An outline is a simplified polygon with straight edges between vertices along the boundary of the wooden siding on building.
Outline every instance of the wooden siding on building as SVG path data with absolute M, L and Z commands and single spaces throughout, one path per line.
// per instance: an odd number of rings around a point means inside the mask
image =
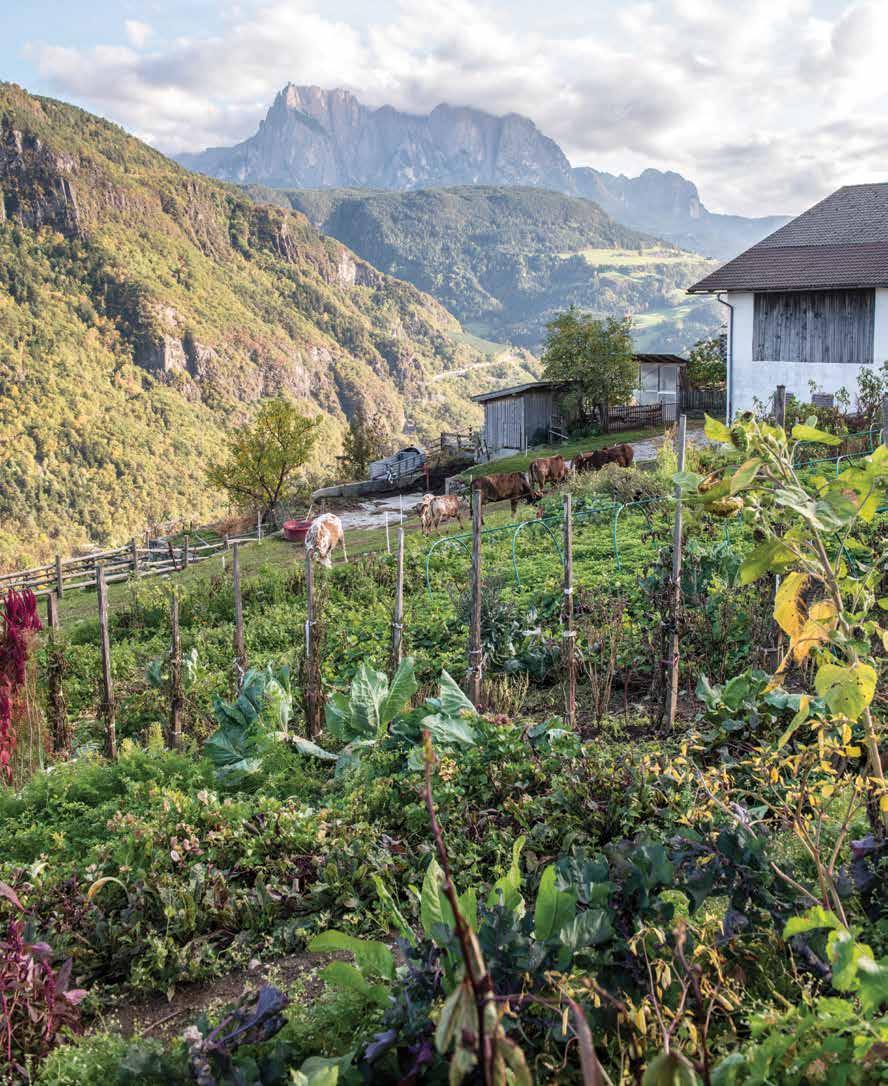
M 555 409 L 553 393 L 547 390 L 540 392 L 526 392 L 523 397 L 525 406 L 524 423 L 526 440 L 528 445 L 541 444 L 547 443 L 549 439 L 549 431 Z
M 524 407 L 522 397 L 516 396 L 507 398 L 489 401 L 484 404 L 485 416 L 485 441 L 491 451 L 503 449 L 522 449 L 524 432 Z
M 756 293 L 754 300 L 753 361 L 858 364 L 873 363 L 874 336 L 875 293 L 872 289 L 831 291 Z

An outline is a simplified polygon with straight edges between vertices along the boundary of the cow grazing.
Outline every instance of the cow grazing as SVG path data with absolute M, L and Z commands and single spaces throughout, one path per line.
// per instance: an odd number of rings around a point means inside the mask
M 474 478 L 471 490 L 480 492 L 482 512 L 485 503 L 506 500 L 510 501 L 512 515 L 515 515 L 519 501 L 526 500 L 533 505 L 541 499 L 542 493 L 534 489 L 527 475 L 520 472 L 512 472 Z
M 463 525 L 463 514 L 465 510 L 464 499 L 455 495 L 435 496 L 427 494 L 423 498 L 420 510 L 420 518 L 424 534 L 429 534 L 433 530 L 438 531 L 441 523 L 456 518 L 461 529 Z
M 634 450 L 631 444 L 621 443 L 616 445 L 580 454 L 574 457 L 572 464 L 573 471 L 578 474 L 593 470 L 599 470 L 607 464 L 615 463 L 622 467 L 628 468 L 632 464 L 634 457 Z
M 531 463 L 529 471 L 530 477 L 538 490 L 543 491 L 548 482 L 554 487 L 563 482 L 566 477 L 566 466 L 564 457 L 560 455 L 534 459 Z
M 341 543 L 346 563 L 348 560 L 342 523 L 339 517 L 331 513 L 324 513 L 317 517 L 312 523 L 307 533 L 305 542 L 306 552 L 310 557 L 312 561 L 319 562 L 327 568 L 332 566 L 331 555 L 336 546 Z

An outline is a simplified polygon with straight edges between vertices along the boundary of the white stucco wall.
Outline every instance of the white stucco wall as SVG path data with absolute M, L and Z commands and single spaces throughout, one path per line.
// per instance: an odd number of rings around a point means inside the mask
M 733 374 L 731 401 L 734 415 L 754 408 L 754 398 L 769 404 L 778 383 L 785 385 L 787 391 L 803 401 L 810 401 L 809 382 L 813 380 L 823 393 L 835 393 L 844 387 L 850 394 L 852 411 L 855 405 L 859 366 L 848 364 L 820 364 L 752 361 L 754 294 L 750 292 L 729 292 L 725 298 L 734 308 L 732 344 Z M 879 365 L 888 359 L 888 289 L 878 288 L 875 293 L 874 330 L 874 363 Z

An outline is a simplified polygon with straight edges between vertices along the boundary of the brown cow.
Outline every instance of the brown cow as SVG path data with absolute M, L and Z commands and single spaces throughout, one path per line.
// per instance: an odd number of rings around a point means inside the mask
M 483 506 L 487 501 L 495 502 L 505 500 L 510 500 L 511 514 L 515 515 L 519 501 L 526 500 L 533 505 L 541 499 L 543 493 L 534 490 L 527 475 L 520 472 L 512 472 L 474 478 L 471 490 L 480 492 L 483 523 Z
M 458 520 L 459 526 L 463 527 L 463 514 L 465 510 L 465 504 L 464 499 L 455 495 L 436 496 L 424 494 L 420 508 L 420 517 L 423 534 L 429 534 L 433 530 L 438 531 L 441 523 L 454 518 Z
M 544 490 L 547 483 L 551 483 L 553 488 L 563 482 L 566 476 L 566 470 L 565 459 L 561 454 L 533 460 L 530 465 L 529 473 L 531 479 L 540 491 Z
M 583 453 L 577 454 L 572 461 L 572 468 L 575 473 L 579 474 L 587 471 L 598 470 L 610 463 L 615 463 L 622 467 L 630 467 L 634 458 L 634 450 L 631 444 L 625 443 Z

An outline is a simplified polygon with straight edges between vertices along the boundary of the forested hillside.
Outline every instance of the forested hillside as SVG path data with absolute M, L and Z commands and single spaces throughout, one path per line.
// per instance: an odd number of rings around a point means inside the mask
M 720 327 L 720 317 L 709 299 L 688 299 L 684 289 L 712 265 L 706 259 L 617 223 L 594 202 L 538 188 L 468 186 L 403 192 L 322 189 L 282 191 L 253 186 L 247 190 L 260 202 L 291 206 L 305 213 L 318 228 L 343 242 L 376 267 L 430 292 L 476 334 L 537 349 L 542 344 L 546 322 L 571 303 L 599 315 L 635 315 L 639 347 L 680 352 Z
M 232 187 L 189 173 L 110 123 L 53 100 L 31 96 L 14 85 L 0 85 L 0 442 L 4 462 L 0 501 L 0 564 L 85 544 L 124 539 L 148 522 L 186 514 L 198 518 L 220 508 L 220 496 L 205 489 L 204 463 L 218 448 L 226 429 L 263 396 L 286 393 L 328 420 L 316 471 L 332 468 L 346 418 L 358 404 L 384 412 L 396 432 L 406 425 L 425 437 L 474 419 L 477 410 L 465 397 L 487 381 L 527 377 L 533 359 L 480 354 L 445 308 L 412 286 L 381 274 L 292 211 L 258 206 Z M 449 369 L 468 375 L 440 380 Z

